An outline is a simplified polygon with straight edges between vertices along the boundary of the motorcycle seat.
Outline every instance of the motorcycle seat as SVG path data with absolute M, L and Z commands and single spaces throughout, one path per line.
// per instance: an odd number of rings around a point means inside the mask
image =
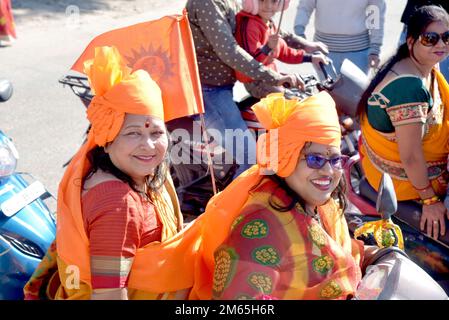
M 422 205 L 418 202 L 411 200 L 406 201 L 398 201 L 398 209 L 394 216 L 400 220 L 405 222 L 416 230 L 420 231 L 420 221 L 422 209 Z M 375 207 L 377 199 L 377 192 L 369 183 L 364 176 L 360 181 L 359 187 L 360 195 L 371 203 Z M 438 239 L 442 242 L 447 246 L 449 246 L 449 226 L 446 220 L 446 234 Z

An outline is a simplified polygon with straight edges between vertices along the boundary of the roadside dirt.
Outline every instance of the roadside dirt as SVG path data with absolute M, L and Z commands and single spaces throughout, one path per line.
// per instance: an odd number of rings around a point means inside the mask
M 37 26 L 42 25 L 47 25 L 52 21 L 56 21 L 66 19 L 76 19 L 77 15 L 89 20 L 107 17 L 112 19 L 126 17 L 151 11 L 157 11 L 174 4 L 185 3 L 185 0 L 174 0 L 170 1 L 154 0 L 59 0 L 12 0 L 12 6 L 17 27 L 33 25 Z

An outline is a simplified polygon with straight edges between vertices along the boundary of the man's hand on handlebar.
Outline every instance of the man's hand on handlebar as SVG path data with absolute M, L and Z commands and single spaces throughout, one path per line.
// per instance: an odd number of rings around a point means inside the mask
M 288 74 L 286 75 L 282 75 L 280 79 L 278 81 L 278 85 L 287 88 L 299 88 L 304 91 L 305 85 L 304 81 L 301 78 L 295 74 Z

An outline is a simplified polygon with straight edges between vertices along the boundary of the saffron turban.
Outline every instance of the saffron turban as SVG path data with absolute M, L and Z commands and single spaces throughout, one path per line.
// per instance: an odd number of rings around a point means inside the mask
M 109 142 L 113 141 L 120 130 L 124 120 L 125 113 L 144 115 L 151 115 L 164 120 L 164 110 L 162 100 L 161 90 L 155 81 L 151 79 L 150 75 L 144 70 L 138 70 L 131 74 L 131 69 L 126 67 L 118 51 L 115 47 L 97 47 L 95 50 L 95 55 L 94 59 L 86 61 L 84 65 L 86 73 L 88 77 L 90 85 L 95 95 L 87 110 L 87 117 L 91 123 L 95 143 L 100 146 L 104 146 Z
M 297 100 L 286 100 L 281 93 L 271 94 L 252 107 L 258 119 L 268 132 L 260 137 L 257 143 L 258 149 L 258 166 L 268 173 L 275 173 L 282 177 L 287 177 L 295 170 L 300 152 L 306 142 L 312 142 L 339 147 L 341 142 L 341 134 L 340 127 L 334 101 L 329 94 L 322 92 L 318 94 L 300 102 Z

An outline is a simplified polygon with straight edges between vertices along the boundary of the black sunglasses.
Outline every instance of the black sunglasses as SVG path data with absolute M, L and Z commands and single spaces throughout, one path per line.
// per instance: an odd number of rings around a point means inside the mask
M 435 46 L 439 41 L 440 37 L 445 45 L 449 45 L 449 31 L 447 31 L 439 35 L 437 32 L 426 32 L 421 34 L 419 38 L 421 44 L 427 47 Z
M 307 166 L 312 169 L 319 169 L 323 168 L 328 161 L 333 169 L 341 170 L 344 166 L 349 158 L 347 155 L 336 156 L 329 159 L 315 154 L 309 154 L 304 156 L 304 158 L 306 161 Z

